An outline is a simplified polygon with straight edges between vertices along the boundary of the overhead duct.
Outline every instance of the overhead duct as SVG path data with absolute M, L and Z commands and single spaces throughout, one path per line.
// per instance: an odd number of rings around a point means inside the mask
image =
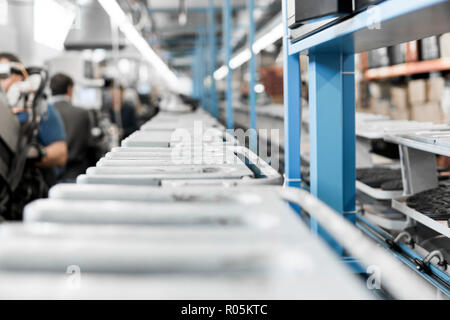
M 110 18 L 97 1 L 92 1 L 79 7 L 79 13 L 78 20 L 75 27 L 70 31 L 64 45 L 67 50 L 99 49 L 112 49 L 112 38 Z M 124 37 L 120 34 L 119 48 L 124 48 L 125 44 Z

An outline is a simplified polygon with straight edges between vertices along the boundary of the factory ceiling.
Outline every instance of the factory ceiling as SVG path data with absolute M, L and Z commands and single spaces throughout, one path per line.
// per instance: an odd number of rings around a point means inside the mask
M 152 47 L 160 53 L 169 63 L 180 67 L 180 65 L 172 62 L 177 59 L 184 61 L 181 65 L 190 63 L 187 57 L 192 56 L 196 44 L 209 29 L 209 0 L 118 0 L 119 6 L 132 18 L 133 23 Z M 111 43 L 111 35 L 107 19 L 100 19 L 104 15 L 97 14 L 93 15 L 88 13 L 101 9 L 96 0 L 71 0 L 80 7 L 80 16 L 81 25 L 86 27 L 85 30 L 79 28 L 71 32 L 66 42 L 66 48 L 71 49 L 95 48 L 97 41 L 99 48 L 108 48 L 107 42 Z M 235 50 L 246 45 L 248 28 L 248 21 L 247 0 L 231 0 L 233 9 L 232 13 L 233 25 L 232 43 Z M 254 14 L 257 29 L 261 28 L 268 21 L 281 11 L 280 1 L 274 0 L 255 0 L 255 7 Z M 224 4 L 224 0 L 214 0 L 214 13 L 216 28 L 217 47 L 220 61 L 222 57 L 222 9 Z M 91 27 L 102 23 L 106 26 Z

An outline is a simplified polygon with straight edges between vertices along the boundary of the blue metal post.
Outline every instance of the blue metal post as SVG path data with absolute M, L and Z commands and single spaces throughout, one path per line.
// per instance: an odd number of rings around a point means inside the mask
M 256 77 L 256 70 L 255 55 L 252 47 L 253 47 L 255 36 L 254 6 L 254 0 L 248 0 L 249 24 L 249 39 L 248 43 L 249 49 L 251 53 L 251 57 L 249 63 L 250 80 L 249 89 L 250 116 L 250 125 L 251 131 L 250 140 L 250 144 L 249 146 L 252 151 L 256 153 L 258 152 L 257 138 L 256 125 L 256 95 L 255 91 Z
M 192 95 L 195 99 L 200 97 L 200 91 L 201 83 L 200 85 L 201 77 L 201 66 L 202 62 L 201 55 L 201 46 L 200 37 L 198 36 L 195 41 L 194 60 L 193 59 L 192 71 L 191 71 L 193 79 L 193 90 Z
M 355 221 L 355 128 L 355 98 L 354 75 L 354 55 L 341 53 L 319 53 L 310 52 L 309 81 L 310 129 L 310 155 L 311 193 L 353 222 Z M 327 240 L 331 240 L 320 228 L 315 220 L 311 220 L 311 226 L 314 231 L 323 235 Z M 338 252 L 342 253 L 342 249 L 332 241 L 328 241 Z
M 255 90 L 256 78 L 256 71 L 255 54 L 253 51 L 253 44 L 255 41 L 255 19 L 254 15 L 255 5 L 255 0 L 248 0 L 249 25 L 248 44 L 249 49 L 251 54 L 249 72 L 250 70 L 250 82 L 249 86 L 248 91 L 250 102 L 250 148 L 254 153 L 258 153 L 258 137 L 256 131 L 256 94 Z
M 225 0 L 223 10 L 223 31 L 224 29 L 223 38 L 224 36 L 223 42 L 225 53 L 225 65 L 228 69 L 227 79 L 226 100 L 226 123 L 228 129 L 234 129 L 234 121 L 232 99 L 232 69 L 228 67 L 231 59 L 232 53 L 231 35 L 232 31 L 232 17 L 231 0 Z
M 219 118 L 218 117 L 217 94 L 215 80 L 213 75 L 216 69 L 216 48 L 215 25 L 215 15 L 214 2 L 213 0 L 209 0 L 209 29 L 208 27 L 209 35 L 210 62 L 210 69 L 209 73 L 210 79 L 210 112 L 215 118 Z
M 286 6 L 288 0 L 283 0 L 282 6 L 283 14 L 284 33 L 283 40 L 283 80 L 284 102 L 284 107 L 285 153 L 285 185 L 293 187 L 300 187 L 301 182 L 300 165 L 300 144 L 301 110 L 300 105 L 301 101 L 300 72 L 299 54 L 291 55 L 288 54 L 288 41 L 287 14 Z
M 206 46 L 205 35 L 205 31 L 201 31 L 199 35 L 200 41 L 200 55 L 202 62 L 200 65 L 199 72 L 200 97 L 201 105 L 203 109 L 207 110 L 207 93 L 205 89 L 204 82 L 206 72 L 205 63 L 204 63 L 206 56 L 205 57 Z

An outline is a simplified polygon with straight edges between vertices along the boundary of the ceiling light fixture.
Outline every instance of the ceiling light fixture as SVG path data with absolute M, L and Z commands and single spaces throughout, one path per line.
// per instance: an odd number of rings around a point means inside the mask
M 179 10 L 178 21 L 179 25 L 184 26 L 187 24 L 187 10 L 185 0 L 179 0 Z
M 282 38 L 283 34 L 283 25 L 281 22 L 269 31 L 257 39 L 252 46 L 252 50 L 255 55 L 260 53 L 263 50 L 273 44 L 277 41 Z M 230 61 L 229 67 L 232 69 L 235 69 L 239 67 L 243 64 L 249 61 L 251 57 L 251 53 L 248 48 L 243 50 L 234 56 Z M 228 72 L 228 68 L 225 66 L 221 66 L 214 74 L 214 78 L 217 80 L 221 80 L 225 78 Z M 227 70 L 225 72 L 223 68 Z
M 114 24 L 116 24 L 125 36 L 136 48 L 141 54 L 154 68 L 165 81 L 168 87 L 175 91 L 179 89 L 177 76 L 169 68 L 160 57 L 159 57 L 133 25 L 117 2 L 116 0 L 98 0 L 101 5 L 107 13 Z

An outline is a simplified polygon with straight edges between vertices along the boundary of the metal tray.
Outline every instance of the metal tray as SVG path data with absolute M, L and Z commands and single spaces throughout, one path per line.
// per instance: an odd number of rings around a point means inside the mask
M 225 206 L 220 206 L 216 203 L 180 202 L 176 203 L 157 203 L 129 201 L 96 201 L 74 200 L 43 199 L 32 202 L 24 208 L 24 222 L 47 222 L 93 224 L 123 224 L 146 225 L 175 225 L 182 226 L 199 225 L 220 227 L 244 225 L 258 227 L 270 226 L 279 222 L 279 217 L 270 210 L 264 210 L 264 206 L 249 206 L 241 203 L 229 204 Z
M 379 188 L 373 188 L 364 183 L 360 181 L 356 180 L 356 189 L 360 191 L 375 199 L 382 200 L 391 200 L 391 199 L 399 197 L 403 195 L 403 191 L 389 191 L 383 190 Z
M 392 199 L 392 207 L 397 210 L 401 212 L 412 219 L 445 236 L 450 238 L 450 228 L 445 225 L 447 221 L 440 222 L 429 217 L 407 206 L 405 202 L 404 203 L 405 198 Z

